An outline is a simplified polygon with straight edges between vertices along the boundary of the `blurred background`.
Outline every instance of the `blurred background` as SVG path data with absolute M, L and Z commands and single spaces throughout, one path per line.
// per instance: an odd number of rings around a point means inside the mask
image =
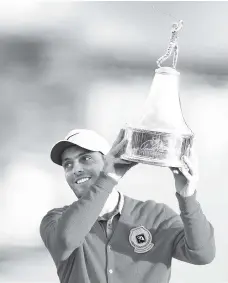
M 195 145 L 199 160 L 200 177 L 197 197 L 208 220 L 212 222 L 215 229 L 217 252 L 215 260 L 207 266 L 196 266 L 173 260 L 171 283 L 223 283 L 228 282 L 227 260 L 228 244 L 227 212 L 228 198 L 226 177 L 228 168 L 227 155 L 228 133 L 226 125 L 228 118 L 228 39 L 227 35 L 228 17 L 228 2 L 222 2 L 55 2 L 15 2 L 0 3 L 0 6 L 0 153 L 0 222 L 0 282 L 7 283 L 58 283 L 56 269 L 50 255 L 44 247 L 39 234 L 40 221 L 48 210 L 75 202 L 75 197 L 65 181 L 62 168 L 51 163 L 49 156 L 52 145 L 74 128 L 87 128 L 96 130 L 111 143 L 125 123 L 133 119 L 147 97 L 156 67 L 156 60 L 165 53 L 169 41 L 171 24 L 176 20 L 183 19 L 184 27 L 180 33 L 179 44 L 180 50 L 177 68 L 181 73 L 180 88 L 180 95 L 184 117 L 196 136 Z M 120 183 L 119 188 L 125 195 L 142 200 L 152 199 L 158 202 L 164 202 L 179 213 L 172 174 L 169 169 L 145 165 L 139 165 L 131 170 Z

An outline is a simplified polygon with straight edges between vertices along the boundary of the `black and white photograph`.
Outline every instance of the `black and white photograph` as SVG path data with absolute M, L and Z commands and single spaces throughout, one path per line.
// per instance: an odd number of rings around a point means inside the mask
M 228 169 L 228 48 L 228 1 L 0 1 L 0 165 L 0 283 L 228 283 L 228 232 L 227 219 L 228 195 L 226 178 Z

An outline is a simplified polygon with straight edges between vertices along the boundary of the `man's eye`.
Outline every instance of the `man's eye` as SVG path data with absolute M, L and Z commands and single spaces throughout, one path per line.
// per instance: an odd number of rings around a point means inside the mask
M 91 156 L 84 156 L 84 160 L 88 161 L 92 159 Z
M 67 162 L 63 164 L 63 167 L 66 169 L 70 169 L 72 167 L 72 163 L 71 162 Z

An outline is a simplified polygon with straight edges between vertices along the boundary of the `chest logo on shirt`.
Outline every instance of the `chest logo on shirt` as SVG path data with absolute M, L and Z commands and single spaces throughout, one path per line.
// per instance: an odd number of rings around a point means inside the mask
M 149 230 L 147 229 L 143 226 L 139 226 L 130 230 L 129 239 L 130 244 L 133 246 L 134 250 L 134 252 L 139 253 L 144 253 L 150 250 L 154 245 L 152 242 L 152 236 Z

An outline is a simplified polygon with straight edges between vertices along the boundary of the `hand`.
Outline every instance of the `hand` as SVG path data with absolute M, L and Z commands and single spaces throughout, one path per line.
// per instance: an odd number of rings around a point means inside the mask
M 128 170 L 137 164 L 136 162 L 131 162 L 124 160 L 123 161 L 120 157 L 124 152 L 128 142 L 124 137 L 124 129 L 121 129 L 119 134 L 117 138 L 113 144 L 112 147 L 107 155 L 105 155 L 104 162 L 103 172 L 106 174 L 111 174 L 117 182 L 118 181 L 124 176 L 124 175 Z
M 196 155 L 193 149 L 191 149 L 189 158 L 185 157 L 183 157 L 182 162 L 182 167 L 178 168 L 170 168 L 174 176 L 175 181 L 175 185 L 177 193 L 178 193 L 184 197 L 187 197 L 193 195 L 196 189 L 196 187 L 198 180 L 198 164 L 197 160 Z

